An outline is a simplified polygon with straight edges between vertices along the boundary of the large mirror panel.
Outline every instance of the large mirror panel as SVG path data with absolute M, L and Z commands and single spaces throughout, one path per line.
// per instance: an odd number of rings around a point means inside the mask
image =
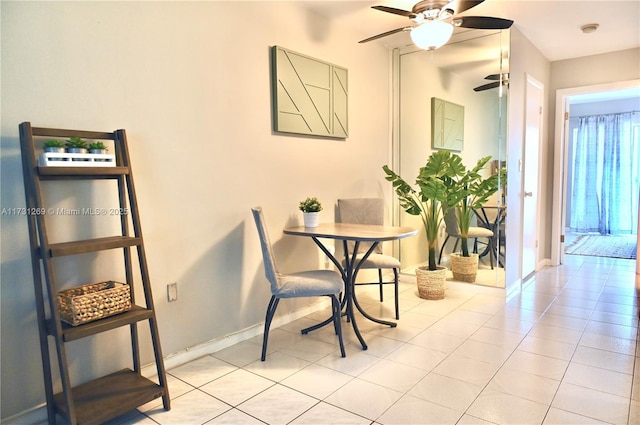
M 432 97 L 464 107 L 464 142 L 456 152 L 462 156 L 465 165 L 472 166 L 482 157 L 492 155 L 492 160 L 484 173 L 495 172 L 506 164 L 506 153 L 507 127 L 509 31 L 468 30 L 453 36 L 448 44 L 434 51 L 425 51 L 412 46 L 396 50 L 395 54 L 396 84 L 396 111 L 397 129 L 395 137 L 395 153 L 394 164 L 399 174 L 412 183 L 433 150 L 432 135 Z M 506 240 L 503 233 L 506 211 L 504 201 L 506 182 L 502 182 L 501 188 L 478 214 L 489 223 L 495 232 L 496 256 L 492 260 L 483 243 L 477 249 L 481 255 L 476 283 L 491 286 L 504 287 L 504 255 Z M 398 210 L 396 220 L 401 225 L 406 225 L 421 229 L 420 236 L 401 240 L 398 253 L 405 273 L 414 273 L 415 267 L 426 264 L 428 255 L 426 238 L 420 218 Z M 442 265 L 448 265 L 448 257 L 454 247 L 454 237 L 447 242 L 443 253 Z M 439 235 L 439 249 L 447 235 L 444 225 Z M 481 221 L 471 225 L 482 225 Z

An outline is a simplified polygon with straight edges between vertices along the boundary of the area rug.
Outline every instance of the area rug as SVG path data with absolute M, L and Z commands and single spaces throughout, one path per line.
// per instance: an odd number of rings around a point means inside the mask
M 636 259 L 637 235 L 620 235 L 616 236 L 608 235 L 581 235 L 572 243 L 565 247 L 565 254 L 607 257 L 615 258 L 632 259 Z

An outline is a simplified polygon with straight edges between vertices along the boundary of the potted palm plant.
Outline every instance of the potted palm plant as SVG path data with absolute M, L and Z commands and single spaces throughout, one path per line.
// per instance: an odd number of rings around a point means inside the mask
M 446 189 L 446 201 L 448 208 L 454 208 L 456 220 L 459 231 L 461 242 L 461 253 L 451 253 L 450 264 L 454 279 L 469 282 L 474 282 L 476 278 L 478 265 L 478 254 L 469 253 L 468 244 L 469 231 L 475 210 L 482 207 L 497 190 L 504 171 L 501 171 L 486 178 L 480 173 L 492 157 L 488 156 L 479 159 L 473 168 L 467 169 L 459 155 L 444 150 L 443 158 L 448 164 L 449 172 L 439 177 Z
M 316 197 L 309 197 L 304 200 L 299 202 L 299 208 L 303 213 L 304 223 L 305 227 L 317 227 L 319 222 L 319 213 L 322 209 L 322 206 L 320 202 Z
M 413 187 L 386 165 L 382 167 L 386 174 L 386 180 L 391 182 L 402 207 L 408 214 L 420 216 L 425 230 L 428 244 L 428 266 L 416 268 L 419 297 L 429 299 L 440 299 L 444 298 L 446 276 L 446 267 L 437 266 L 436 256 L 438 232 L 446 210 L 447 193 L 444 178 L 452 173 L 447 155 L 448 151 L 436 151 L 430 155 L 425 166 L 420 168 L 416 181 L 417 188 Z

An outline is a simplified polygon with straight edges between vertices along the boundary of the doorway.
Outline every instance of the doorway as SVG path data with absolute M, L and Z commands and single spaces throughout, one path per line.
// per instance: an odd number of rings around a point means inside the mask
M 567 225 L 566 219 L 569 206 L 567 196 L 568 192 L 567 188 L 570 184 L 569 169 L 570 128 L 571 105 L 578 102 L 627 98 L 636 98 L 640 105 L 640 80 L 629 81 L 557 90 L 556 100 L 555 139 L 556 140 L 554 156 L 554 185 L 552 243 L 551 261 L 552 265 L 564 264 L 564 256 L 567 242 L 565 230 Z

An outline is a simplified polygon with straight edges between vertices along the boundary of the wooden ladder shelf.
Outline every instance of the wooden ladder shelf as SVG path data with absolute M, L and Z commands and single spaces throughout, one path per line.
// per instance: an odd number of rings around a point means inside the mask
M 56 424 L 56 414 L 62 415 L 71 425 L 103 423 L 153 400 L 161 397 L 165 411 L 170 409 L 170 401 L 140 222 L 140 218 L 129 155 L 125 130 L 110 132 L 85 131 L 32 127 L 29 122 L 22 122 L 19 128 L 34 286 L 49 424 Z M 62 321 L 57 296 L 59 289 L 56 279 L 56 258 L 106 250 L 121 250 L 123 254 L 124 281 L 130 287 L 132 308 L 126 312 L 73 326 Z M 119 207 L 120 233 L 112 236 L 66 242 L 50 242 L 47 227 L 54 229 L 56 219 L 51 212 L 56 210 L 44 204 L 44 192 L 52 188 L 51 183 L 42 186 L 42 181 L 57 181 L 61 184 L 71 181 L 92 181 L 96 180 L 114 181 L 117 186 L 117 203 Z M 67 357 L 66 343 L 124 326 L 129 326 L 131 341 L 131 368 L 120 370 L 73 387 Z M 112 144 L 115 155 L 115 166 L 44 166 L 39 166 L 37 153 L 45 139 L 77 137 Z M 142 322 L 148 322 L 157 373 L 157 383 L 141 375 L 140 344 L 137 325 Z M 140 277 L 143 296 L 140 301 L 134 297 L 134 265 L 137 261 L 139 268 L 135 268 Z M 60 393 L 54 394 L 53 369 L 57 363 L 62 389 Z M 57 362 L 53 362 L 50 355 L 50 345 L 55 348 Z

